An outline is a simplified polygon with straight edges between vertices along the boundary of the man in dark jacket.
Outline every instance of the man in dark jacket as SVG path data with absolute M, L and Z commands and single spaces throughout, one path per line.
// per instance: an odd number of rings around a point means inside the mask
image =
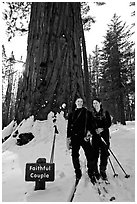
M 80 179 L 82 175 L 79 159 L 79 153 L 80 147 L 82 147 L 85 153 L 85 154 L 87 161 L 88 174 L 92 183 L 95 183 L 95 178 L 93 174 L 95 165 L 95 161 L 94 152 L 92 147 L 90 143 L 90 141 L 86 141 L 86 134 L 89 129 L 91 133 L 94 133 L 95 130 L 93 120 L 92 114 L 87 109 L 83 107 L 83 100 L 82 98 L 78 98 L 75 103 L 76 105 L 76 109 L 69 115 L 68 120 L 67 133 L 67 137 L 68 149 L 69 149 L 71 145 L 72 151 L 72 160 L 75 171 L 76 177 L 76 179 Z

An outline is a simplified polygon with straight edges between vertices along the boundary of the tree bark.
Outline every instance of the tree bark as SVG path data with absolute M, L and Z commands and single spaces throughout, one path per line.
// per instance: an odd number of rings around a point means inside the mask
M 32 4 L 29 28 L 28 41 L 27 54 L 26 67 L 23 76 L 23 80 L 20 86 L 20 89 L 18 95 L 18 102 L 16 108 L 16 119 L 20 120 L 34 114 L 35 119 L 40 119 L 42 120 L 47 118 L 47 114 L 51 111 L 58 112 L 60 111 L 60 107 L 64 102 L 68 111 L 70 111 L 76 97 L 82 97 L 86 101 L 85 85 L 83 79 L 82 63 L 81 50 L 81 35 L 82 27 L 81 20 L 80 3 L 62 2 L 52 2 L 48 3 L 42 2 L 32 3 Z
M 89 75 L 88 64 L 87 55 L 86 48 L 86 44 L 84 34 L 83 28 L 82 30 L 82 45 L 83 51 L 82 49 L 83 53 L 83 57 L 84 67 L 85 78 L 84 76 L 85 82 L 85 90 L 86 96 L 87 108 L 90 110 L 92 106 L 91 102 L 91 98 L 90 83 Z

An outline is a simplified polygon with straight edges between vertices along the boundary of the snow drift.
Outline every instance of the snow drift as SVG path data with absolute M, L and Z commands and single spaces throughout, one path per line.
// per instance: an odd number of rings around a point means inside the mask
M 74 173 L 71 158 L 71 153 L 66 148 L 66 136 L 67 120 L 64 119 L 62 111 L 60 114 L 57 114 L 57 119 L 56 124 L 59 132 L 56 136 L 55 150 L 54 154 L 55 172 L 55 182 L 46 182 L 46 189 L 42 191 L 34 191 L 35 182 L 25 182 L 25 169 L 26 163 L 35 163 L 38 158 L 46 158 L 47 162 L 50 161 L 54 132 L 53 113 L 49 113 L 48 120 L 42 121 L 34 121 L 34 117 L 32 116 L 26 120 L 23 120 L 14 130 L 12 125 L 6 127 L 4 131 L 10 132 L 10 137 L 3 143 L 2 148 L 3 153 L 2 156 L 2 202 L 67 202 L 69 198 L 74 181 Z M 83 175 L 83 176 L 79 184 L 73 201 L 78 202 L 82 202 L 109 201 L 110 197 L 115 196 L 117 202 L 131 202 L 135 201 L 135 122 L 127 122 L 127 125 L 125 126 L 119 124 L 111 126 L 110 130 L 111 134 L 111 148 L 116 155 L 125 170 L 130 174 L 130 178 L 126 179 L 124 174 L 117 163 L 111 155 L 111 157 L 115 170 L 118 174 L 118 177 L 113 178 L 113 173 L 110 165 L 108 164 L 107 172 L 110 183 L 107 187 L 108 193 L 101 196 L 99 196 L 96 190 L 89 181 L 86 172 L 86 163 L 85 156 L 82 149 L 80 151 L 80 159 Z M 34 138 L 26 144 L 21 146 L 16 145 L 20 133 L 30 133 L 34 134 Z

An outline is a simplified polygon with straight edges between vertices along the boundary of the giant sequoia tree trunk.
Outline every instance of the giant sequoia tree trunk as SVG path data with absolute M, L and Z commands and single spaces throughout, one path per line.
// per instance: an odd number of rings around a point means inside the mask
M 30 20 L 28 39 L 27 56 L 26 66 L 23 77 L 23 81 L 19 87 L 18 98 L 16 108 L 16 119 L 19 121 L 30 116 L 30 115 L 34 115 L 36 119 L 46 119 L 48 114 L 51 110 L 57 112 L 58 112 L 60 107 L 65 102 L 67 106 L 67 110 L 71 110 L 74 101 L 76 96 L 81 97 L 86 101 L 86 96 L 84 82 L 84 74 L 82 68 L 81 46 L 82 36 L 82 29 L 80 5 L 78 2 L 74 3 L 69 2 L 63 3 L 56 2 L 46 3 L 40 2 L 38 3 L 32 3 L 31 15 Z
M 83 56 L 84 68 L 85 82 L 86 95 L 87 107 L 89 110 L 90 110 L 92 106 L 91 103 L 92 105 L 91 101 L 91 97 L 90 84 L 89 74 L 88 65 L 87 55 L 86 48 L 86 44 L 84 35 L 84 31 L 82 28 L 82 46 L 83 50 L 82 48 Z

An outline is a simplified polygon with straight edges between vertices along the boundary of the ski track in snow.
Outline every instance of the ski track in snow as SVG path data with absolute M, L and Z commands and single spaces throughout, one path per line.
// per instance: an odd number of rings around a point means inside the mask
M 52 120 L 52 113 L 47 121 L 37 121 L 33 122 L 33 117 L 28 120 L 22 122 L 23 126 L 17 127 L 20 133 L 23 132 L 29 131 L 33 133 L 35 137 L 31 142 L 23 146 L 16 146 L 16 138 L 12 137 L 13 132 L 9 139 L 3 143 L 2 150 L 3 148 L 2 161 L 2 201 L 5 202 L 67 202 L 69 198 L 74 182 L 74 172 L 71 160 L 71 152 L 66 150 L 66 127 L 67 123 L 60 113 L 58 116 L 57 125 L 59 133 L 56 137 L 54 160 L 55 164 L 55 182 L 46 182 L 46 189 L 42 191 L 34 191 L 35 182 L 25 182 L 25 167 L 26 163 L 32 163 L 36 162 L 37 158 L 43 157 L 47 159 L 47 163 L 50 160 L 54 131 Z M 111 135 L 111 148 L 128 174 L 130 174 L 130 178 L 125 178 L 124 174 L 112 156 L 110 155 L 113 165 L 118 176 L 114 178 L 112 170 L 109 163 L 108 166 L 107 173 L 110 184 L 105 184 L 98 185 L 102 194 L 101 197 L 98 193 L 97 187 L 92 185 L 90 182 L 86 172 L 86 163 L 85 156 L 82 149 L 80 151 L 80 159 L 83 175 L 78 185 L 73 201 L 76 202 L 104 202 L 109 201 L 112 196 L 116 198 L 115 202 L 131 202 L 135 201 L 135 148 L 134 143 L 135 129 L 134 122 L 127 122 L 127 126 L 117 125 L 112 125 L 110 129 Z M 10 123 L 10 129 L 4 129 L 3 138 L 13 129 Z M 103 190 L 103 185 L 104 185 L 108 193 Z

